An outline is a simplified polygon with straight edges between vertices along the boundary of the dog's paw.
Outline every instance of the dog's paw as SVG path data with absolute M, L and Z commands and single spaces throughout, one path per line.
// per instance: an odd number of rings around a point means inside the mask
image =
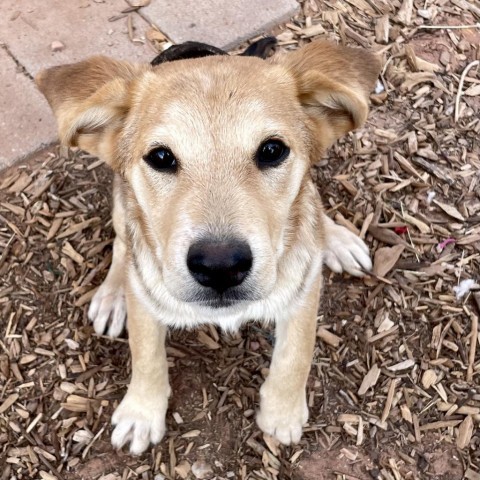
M 106 333 L 112 337 L 116 337 L 120 335 L 124 329 L 126 318 L 126 306 L 124 288 L 121 286 L 112 285 L 106 280 L 96 292 L 91 302 L 88 312 L 88 317 L 93 323 L 95 332 L 101 335 Z
M 278 397 L 261 389 L 261 402 L 259 411 L 256 420 L 259 427 L 262 431 L 274 437 L 284 445 L 288 445 L 298 443 L 301 438 L 303 425 L 308 421 L 308 409 L 305 397 L 303 393 L 295 398 L 290 398 Z
M 372 269 L 372 262 L 367 245 L 356 235 L 346 228 L 333 222 L 328 225 L 326 236 L 324 256 L 324 262 L 333 272 L 340 273 L 344 271 L 354 276 L 360 277 Z
M 168 403 L 168 394 L 162 395 L 160 397 L 150 400 L 129 393 L 128 392 L 112 416 L 112 423 L 115 427 L 113 431 L 111 440 L 114 447 L 119 449 L 123 447 L 126 443 L 130 442 L 130 453 L 137 455 L 145 451 L 151 443 L 156 444 L 160 442 L 164 435 L 166 430 L 165 419 Z

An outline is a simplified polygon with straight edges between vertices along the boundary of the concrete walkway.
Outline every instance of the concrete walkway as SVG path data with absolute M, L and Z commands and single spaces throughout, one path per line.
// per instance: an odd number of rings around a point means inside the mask
M 293 16 L 298 7 L 296 0 L 152 0 L 149 5 L 137 11 L 125 12 L 129 5 L 126 0 L 2 0 L 0 8 L 0 169 L 56 141 L 56 126 L 48 104 L 36 89 L 33 78 L 39 70 L 55 65 L 74 62 L 95 54 L 104 54 L 115 58 L 149 62 L 155 55 L 155 49 L 146 38 L 163 37 L 152 28 L 152 24 L 173 43 L 195 40 L 228 49 L 271 28 Z

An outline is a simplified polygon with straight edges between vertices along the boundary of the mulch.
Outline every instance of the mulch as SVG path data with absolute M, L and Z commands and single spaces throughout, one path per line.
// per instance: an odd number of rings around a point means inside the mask
M 114 451 L 109 443 L 111 414 L 125 392 L 131 370 L 126 338 L 112 339 L 96 335 L 86 316 L 89 301 L 105 276 L 111 260 L 112 230 L 110 216 L 111 174 L 103 163 L 83 152 L 56 147 L 40 153 L 1 174 L 0 191 L 0 479 L 194 479 L 449 479 L 480 480 L 480 341 L 478 319 L 480 312 L 480 82 L 478 63 L 480 56 L 480 6 L 464 0 L 400 1 L 345 0 L 336 2 L 305 0 L 297 17 L 273 31 L 283 49 L 293 49 L 313 39 L 326 36 L 350 45 L 372 48 L 384 54 L 384 68 L 372 100 L 372 111 L 366 126 L 337 143 L 312 169 L 329 216 L 366 239 L 374 259 L 373 275 L 360 280 L 325 272 L 325 288 L 319 314 L 318 338 L 307 393 L 311 416 L 300 445 L 284 448 L 258 430 L 254 421 L 259 388 L 268 372 L 273 340 L 272 329 L 253 323 L 235 335 L 226 335 L 211 326 L 190 332 L 174 331 L 168 339 L 168 355 L 173 393 L 168 418 L 168 434 L 161 444 L 140 457 Z M 157 38 L 156 48 L 164 48 L 166 40 L 152 28 L 146 38 Z M 129 32 L 138 42 L 139 32 Z

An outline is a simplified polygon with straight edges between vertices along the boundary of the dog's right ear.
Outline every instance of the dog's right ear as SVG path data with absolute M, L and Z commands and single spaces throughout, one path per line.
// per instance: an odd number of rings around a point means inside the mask
M 137 65 L 126 62 L 116 61 L 100 55 L 81 62 L 50 68 L 39 73 L 35 79 L 38 87 L 47 99 L 57 119 L 60 141 L 67 146 L 77 146 L 101 158 L 115 168 L 116 162 L 115 141 L 130 107 L 129 87 L 132 80 L 148 69 L 149 65 Z

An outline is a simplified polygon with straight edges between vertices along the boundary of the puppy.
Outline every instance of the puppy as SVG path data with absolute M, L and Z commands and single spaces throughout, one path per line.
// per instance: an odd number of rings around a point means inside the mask
M 77 146 L 103 159 L 115 171 L 113 221 L 116 234 L 110 271 L 93 299 L 88 313 L 97 332 L 119 335 L 128 316 L 129 341 L 132 357 L 132 377 L 127 393 L 113 415 L 112 445 L 119 448 L 130 441 L 130 451 L 136 455 L 163 438 L 170 390 L 165 349 L 167 327 L 192 327 L 210 322 L 226 330 L 237 330 L 245 321 L 262 319 L 276 323 L 276 340 L 268 377 L 260 390 L 259 428 L 286 444 L 298 442 L 308 416 L 305 389 L 313 353 L 323 264 L 338 272 L 343 270 L 359 277 L 372 266 L 366 244 L 345 228 L 337 225 L 324 214 L 317 189 L 310 176 L 310 167 L 334 141 L 344 134 L 363 125 L 367 117 L 369 95 L 381 67 L 373 53 L 318 41 L 286 54 L 277 54 L 267 60 L 242 56 L 212 56 L 168 62 L 156 66 L 129 63 L 98 56 L 79 63 L 51 68 L 39 74 L 36 81 L 57 116 L 60 140 L 66 145 Z

